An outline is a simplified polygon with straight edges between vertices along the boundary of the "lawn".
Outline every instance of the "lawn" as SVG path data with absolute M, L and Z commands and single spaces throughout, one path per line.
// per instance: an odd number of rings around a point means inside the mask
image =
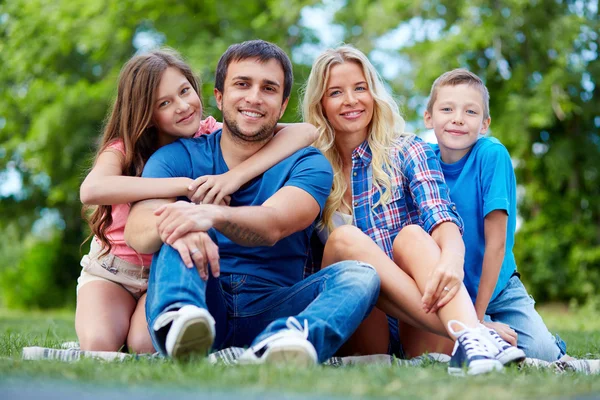
M 59 347 L 62 342 L 76 339 L 72 312 L 21 312 L 0 310 L 0 399 L 16 397 L 17 389 L 36 394 L 28 398 L 37 398 L 41 392 L 49 396 L 54 392 L 68 393 L 63 397 L 79 397 L 79 393 L 96 394 L 96 398 L 156 398 L 163 397 L 192 398 L 199 394 L 212 398 L 241 398 L 245 400 L 257 398 L 342 398 L 390 397 L 452 399 L 491 399 L 589 397 L 600 397 L 600 377 L 566 373 L 562 375 L 528 368 L 519 371 L 516 367 L 506 369 L 505 373 L 465 378 L 448 377 L 444 365 L 433 364 L 423 367 L 356 366 L 343 368 L 321 367 L 307 369 L 246 366 L 242 367 L 212 366 L 201 360 L 184 363 L 161 360 L 129 360 L 125 362 L 105 362 L 86 360 L 72 363 L 21 360 L 21 349 L 25 346 Z M 600 358 L 600 321 L 595 311 L 587 309 L 570 311 L 563 307 L 547 307 L 542 309 L 542 314 L 551 330 L 557 332 L 567 341 L 570 355 L 582 358 Z

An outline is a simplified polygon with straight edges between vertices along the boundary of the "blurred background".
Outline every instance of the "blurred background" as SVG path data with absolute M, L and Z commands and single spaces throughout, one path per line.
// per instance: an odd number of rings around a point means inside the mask
M 275 42 L 290 54 L 295 67 L 295 85 L 284 121 L 298 121 L 299 89 L 307 77 L 313 60 L 324 48 L 350 42 L 369 55 L 398 99 L 410 130 L 429 138 L 421 120 L 431 83 L 443 71 L 464 66 L 484 78 L 491 95 L 492 135 L 498 137 L 511 152 L 519 185 L 519 229 L 515 247 L 518 267 L 529 290 L 538 301 L 600 305 L 600 93 L 595 82 L 600 77 L 598 1 L 534 0 L 455 1 L 415 0 L 331 0 L 320 2 L 304 0 L 93 0 L 0 0 L 0 307 L 19 308 L 74 307 L 76 281 L 80 271 L 79 261 L 89 245 L 80 246 L 89 231 L 81 216 L 79 185 L 90 167 L 105 117 L 115 96 L 118 71 L 130 56 L 164 44 L 179 50 L 202 78 L 205 114 L 221 118 L 212 97 L 214 70 L 219 56 L 232 43 L 257 38 Z

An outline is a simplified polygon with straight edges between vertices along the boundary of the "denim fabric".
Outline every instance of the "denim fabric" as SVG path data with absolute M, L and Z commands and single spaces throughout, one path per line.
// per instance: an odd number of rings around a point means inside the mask
M 534 308 L 535 302 L 528 293 L 517 275 L 513 275 L 507 285 L 489 305 L 486 314 L 485 320 L 504 323 L 508 325 L 517 332 L 518 336 L 517 346 L 523 350 L 529 358 L 535 358 L 551 362 L 555 361 L 566 354 L 566 344 L 558 335 L 554 336 L 549 332 L 541 317 Z
M 295 316 L 302 325 L 306 319 L 309 329 L 308 340 L 313 344 L 321 362 L 331 357 L 350 336 L 372 309 L 378 299 L 380 282 L 375 270 L 369 265 L 353 261 L 346 261 L 334 264 L 289 287 L 282 287 L 260 278 L 243 274 L 223 274 L 217 279 L 211 277 L 207 282 L 202 281 L 196 269 L 186 269 L 177 251 L 167 245 L 163 245 L 159 253 L 154 257 L 149 279 L 146 309 L 147 320 L 154 345 L 161 353 L 166 354 L 164 346 L 166 330 L 154 331 L 152 327 L 157 317 L 164 312 L 177 309 L 189 304 L 208 309 L 216 321 L 216 338 L 212 349 L 216 350 L 231 346 L 247 347 L 285 328 L 287 317 Z

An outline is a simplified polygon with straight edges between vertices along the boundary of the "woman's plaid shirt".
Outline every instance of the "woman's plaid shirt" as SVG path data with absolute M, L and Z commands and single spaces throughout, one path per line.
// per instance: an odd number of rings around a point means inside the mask
M 372 183 L 372 153 L 366 141 L 354 150 L 352 156 L 352 183 L 354 224 L 370 237 L 393 259 L 392 252 L 393 241 L 404 226 L 411 224 L 417 224 L 430 234 L 436 226 L 446 221 L 454 222 L 462 233 L 463 223 L 457 211 L 455 204 L 451 202 L 448 188 L 435 153 L 422 139 L 416 136 L 401 140 L 394 149 L 391 159 L 393 163 L 392 180 L 395 189 L 389 204 L 372 207 L 380 199 L 380 193 Z

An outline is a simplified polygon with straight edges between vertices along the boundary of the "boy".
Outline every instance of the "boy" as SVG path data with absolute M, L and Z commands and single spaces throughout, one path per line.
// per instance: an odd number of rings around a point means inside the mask
M 534 307 L 535 302 L 528 294 L 519 278 L 513 253 L 513 249 L 516 220 L 516 181 L 509 154 L 505 147 L 495 138 L 482 137 L 488 130 L 491 120 L 489 113 L 489 93 L 481 79 L 465 69 L 455 69 L 440 76 L 433 84 L 424 117 L 426 128 L 433 129 L 439 145 L 432 146 L 439 158 L 452 197 L 464 222 L 464 240 L 466 249 L 464 283 L 474 303 L 478 318 L 489 328 L 494 328 L 506 340 L 522 349 L 528 357 L 551 361 L 555 361 L 564 355 L 566 346 L 560 338 L 552 336 Z

